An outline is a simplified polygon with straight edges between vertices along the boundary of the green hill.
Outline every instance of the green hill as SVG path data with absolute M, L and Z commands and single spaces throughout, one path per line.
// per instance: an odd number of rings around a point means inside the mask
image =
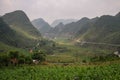
M 90 29 L 86 31 L 87 32 L 83 34 L 85 35 L 79 36 L 81 40 L 83 40 L 89 42 L 100 42 L 107 43 L 120 44 L 120 16 L 118 16 L 120 14 L 115 15 L 117 16 L 113 16 L 106 15 L 102 16 L 97 20 L 96 21 L 94 24 L 90 25 L 92 27 Z
M 43 50 L 47 52 L 45 53 L 52 54 L 53 52 L 53 51 L 55 44 L 53 41 L 48 41 L 50 40 L 43 39 L 40 33 L 31 23 L 28 18 L 23 11 L 16 11 L 9 13 L 0 18 L 0 51 L 3 50 L 1 51 L 17 50 L 27 50 L 28 52 L 28 49 L 39 50 Z
M 20 48 L 27 48 L 35 46 L 42 37 L 41 36 L 40 32 L 32 25 L 30 21 L 26 15 L 23 11 L 13 11 L 15 12 L 8 13 L 1 17 L 3 18 L 0 18 L 0 35 L 1 33 L 0 38 L 0 42 L 10 46 L 12 46 Z
M 11 30 L 11 26 L 10 28 L 9 25 L 5 23 L 3 19 L 1 17 L 0 19 L 0 42 L 10 46 L 19 47 L 23 48 L 24 47 L 29 47 L 34 45 L 35 43 L 33 42 L 35 42 L 33 39 L 27 38 L 26 37 L 21 35 L 22 34 L 16 33 L 18 32 L 12 29 Z M 1 44 L 0 46 L 2 46 Z M 33 43 L 34 43 L 34 44 L 33 44 Z
M 5 14 L 3 17 L 4 21 L 14 30 L 21 35 L 23 35 L 28 38 L 37 39 L 41 37 L 41 35 L 39 31 L 32 25 L 29 19 L 25 13 L 22 11 L 18 10 L 10 13 Z
M 28 52 L 22 49 L 20 49 L 21 46 L 21 48 L 29 46 L 30 47 L 29 43 L 28 45 L 29 42 L 25 41 L 27 39 L 17 34 L 16 31 L 12 30 L 9 26 L 9 24 L 8 26 L 0 16 L 0 53 L 7 53 L 8 51 L 15 50 L 22 52 L 20 53 Z M 32 41 L 30 40 L 29 40 L 30 42 Z

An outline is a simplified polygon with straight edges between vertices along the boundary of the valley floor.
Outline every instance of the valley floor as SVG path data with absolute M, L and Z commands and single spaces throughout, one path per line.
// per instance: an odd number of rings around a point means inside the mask
M 47 62 L 54 63 L 82 63 L 83 61 L 88 62 L 89 62 L 91 57 L 98 56 L 103 56 L 109 54 L 113 54 L 113 51 L 112 51 L 108 49 L 93 48 L 91 47 L 83 47 L 77 46 L 73 43 L 75 42 L 68 41 L 67 39 L 58 39 L 54 40 L 54 41 L 59 44 L 59 46 L 63 48 L 63 50 L 57 51 L 55 51 L 53 55 L 47 55 L 47 59 L 46 57 Z
M 60 42 L 58 40 L 59 47 L 62 47 L 60 51 L 57 51 L 57 49 L 53 55 L 47 55 L 46 60 L 47 61 L 41 64 L 43 65 L 34 65 L 36 64 L 26 65 L 28 64 L 22 65 L 24 64 L 17 66 L 1 67 L 0 70 L 0 80 L 120 80 L 120 60 L 115 60 L 95 62 L 90 62 L 90 58 L 95 56 L 104 55 L 111 53 L 111 52 L 112 51 L 108 50 L 89 48 L 84 48 L 77 46 L 73 45 L 72 43 Z

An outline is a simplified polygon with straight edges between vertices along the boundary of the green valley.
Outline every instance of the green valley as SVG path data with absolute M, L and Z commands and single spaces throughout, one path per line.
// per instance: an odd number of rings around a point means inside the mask
M 17 10 L 6 14 L 2 16 L 0 16 L 0 80 L 119 80 L 120 78 L 119 74 L 120 74 L 119 64 L 120 62 L 120 13 L 114 16 L 105 15 L 100 17 L 97 17 L 90 19 L 86 17 L 82 18 L 81 19 L 77 21 L 73 19 L 63 21 L 62 19 L 63 23 L 59 21 L 55 27 L 50 27 L 52 26 L 41 18 L 36 19 L 31 22 L 25 12 L 21 10 Z M 64 24 L 68 21 L 69 22 L 68 24 Z

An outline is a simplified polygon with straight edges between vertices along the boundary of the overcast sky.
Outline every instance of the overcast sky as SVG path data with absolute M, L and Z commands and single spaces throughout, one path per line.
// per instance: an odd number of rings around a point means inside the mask
M 2 15 L 9 12 L 16 10 L 21 10 L 25 11 L 28 16 L 29 16 L 30 20 L 32 20 L 38 18 L 42 18 L 49 22 L 50 23 L 56 19 L 69 19 L 67 18 L 79 19 L 83 17 L 87 17 L 92 18 L 98 16 L 100 16 L 104 14 L 114 15 L 120 11 L 120 0 L 0 0 L 0 15 Z

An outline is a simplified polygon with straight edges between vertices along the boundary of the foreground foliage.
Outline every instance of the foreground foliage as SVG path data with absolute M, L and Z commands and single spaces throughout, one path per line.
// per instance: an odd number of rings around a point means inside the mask
M 11 66 L 12 65 L 16 66 L 22 64 L 32 64 L 33 62 L 33 60 L 37 60 L 37 61 L 41 62 L 45 61 L 46 56 L 44 52 L 40 51 L 39 52 L 37 51 L 30 54 L 29 56 L 21 54 L 19 51 L 11 51 L 7 54 L 0 54 L 0 67 L 7 66 Z
M 120 78 L 120 70 L 119 66 L 120 67 L 119 63 L 115 63 L 117 64 L 102 65 L 96 66 L 83 67 L 85 66 L 74 66 L 76 65 L 68 66 L 37 66 L 39 65 L 35 66 L 25 66 L 21 67 L 7 68 L 0 69 L 0 80 L 119 80 Z

